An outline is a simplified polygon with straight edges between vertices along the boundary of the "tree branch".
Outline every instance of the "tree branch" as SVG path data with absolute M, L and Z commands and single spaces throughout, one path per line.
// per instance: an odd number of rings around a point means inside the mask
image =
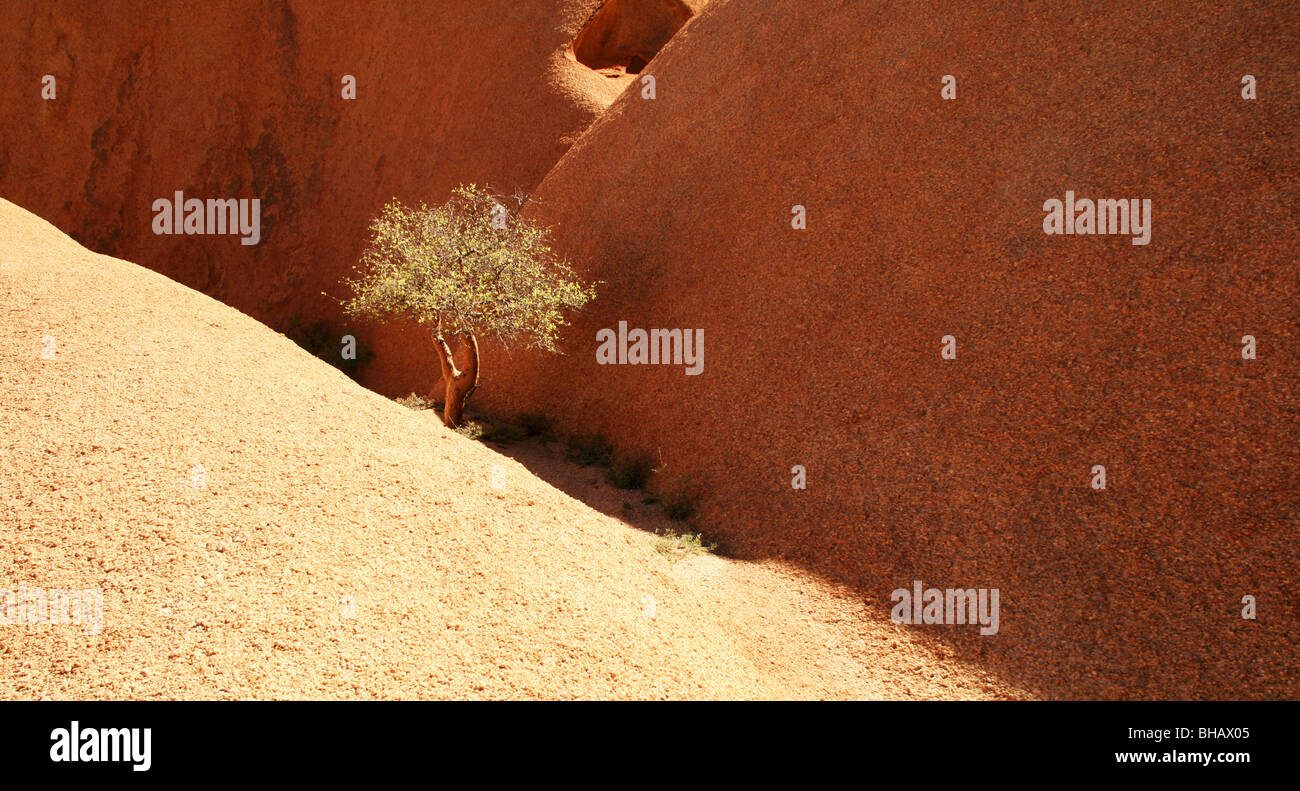
M 434 337 L 435 344 L 438 349 L 441 366 L 444 379 L 449 383 L 462 376 L 462 372 L 456 367 L 453 354 L 442 332 L 440 327 L 438 332 Z

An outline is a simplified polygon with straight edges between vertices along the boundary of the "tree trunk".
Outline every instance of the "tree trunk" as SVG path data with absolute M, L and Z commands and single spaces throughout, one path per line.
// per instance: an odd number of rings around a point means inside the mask
M 439 330 L 434 337 L 435 346 L 440 360 L 445 388 L 443 419 L 445 425 L 450 428 L 455 428 L 461 424 L 465 405 L 471 395 L 479 385 L 479 354 L 477 340 L 473 333 L 467 332 L 459 333 L 463 347 L 470 353 L 465 370 L 457 368 L 453 354 L 444 334 Z

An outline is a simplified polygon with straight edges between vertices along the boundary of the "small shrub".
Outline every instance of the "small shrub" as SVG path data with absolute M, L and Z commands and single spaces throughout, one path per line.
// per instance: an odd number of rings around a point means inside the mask
M 681 488 L 667 495 L 663 502 L 665 513 L 671 519 L 680 521 L 689 518 L 695 511 L 695 506 Z
M 701 533 L 688 533 L 676 534 L 655 532 L 659 537 L 655 544 L 656 551 L 668 557 L 675 559 L 711 552 L 717 548 L 716 543 L 703 541 Z
M 482 425 L 474 421 L 467 421 L 453 429 L 459 434 L 473 440 L 478 440 L 483 437 L 484 430 Z
M 582 441 L 573 447 L 572 458 L 584 466 L 605 466 L 609 464 L 612 456 L 613 449 L 603 437 L 599 434 Z
M 519 425 L 525 432 L 527 437 L 533 437 L 548 434 L 550 433 L 550 420 L 545 415 L 538 413 L 525 413 L 518 416 L 517 421 Z
M 617 488 L 627 490 L 643 488 L 650 477 L 650 466 L 648 462 L 642 459 L 635 459 L 614 465 L 609 475 L 610 482 Z
M 396 402 L 401 405 L 413 410 L 425 410 L 434 408 L 433 403 L 412 392 L 406 397 L 396 399 Z
M 662 500 L 666 514 L 673 520 L 684 520 L 690 517 L 695 511 L 695 507 L 689 496 L 690 480 L 688 475 L 683 474 L 677 476 L 675 482 L 670 486 L 660 488 Z M 660 464 L 652 470 L 658 480 L 667 477 L 669 473 L 668 465 L 661 457 Z

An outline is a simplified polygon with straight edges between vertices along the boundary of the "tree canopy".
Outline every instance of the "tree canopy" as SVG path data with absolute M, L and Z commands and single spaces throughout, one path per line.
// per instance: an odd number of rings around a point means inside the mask
M 519 200 L 513 210 L 486 190 L 473 184 L 456 188 L 447 202 L 435 208 L 410 208 L 395 200 L 387 204 L 371 226 L 371 238 L 356 268 L 359 278 L 345 280 L 355 295 L 343 304 L 348 315 L 360 317 L 401 317 L 437 327 L 441 332 L 496 336 L 506 346 L 522 339 L 528 347 L 554 351 L 558 330 L 567 324 L 562 311 L 580 308 L 595 296 L 595 288 L 578 282 L 570 265 L 554 254 L 548 243 L 549 230 L 519 216 Z

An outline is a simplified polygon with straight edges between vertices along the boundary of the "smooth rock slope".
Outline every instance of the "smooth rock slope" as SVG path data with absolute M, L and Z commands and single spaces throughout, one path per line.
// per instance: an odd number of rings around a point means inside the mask
M 941 588 L 998 587 L 1005 616 L 998 636 L 982 639 L 961 628 L 921 627 L 1044 694 L 1071 697 L 1300 697 L 1300 620 L 1291 586 L 1300 570 L 1300 483 L 1297 319 L 1300 315 L 1300 33 L 1293 3 L 845 3 L 828 0 L 720 1 L 708 4 L 650 63 L 656 99 L 628 90 L 579 140 L 539 186 L 533 216 L 556 227 L 559 247 L 605 287 L 571 330 L 563 358 L 489 352 L 484 370 L 506 369 L 476 396 L 484 409 L 549 412 L 573 433 L 603 431 L 626 457 L 641 453 L 690 478 L 704 529 L 747 557 L 789 557 L 853 586 L 874 601 L 917 580 Z M 1069 191 L 1086 198 L 1150 199 L 1154 223 L 1148 245 L 1132 245 L 1129 236 L 1046 236 L 1043 203 Z M 704 329 L 704 374 L 686 377 L 681 366 L 597 365 L 596 333 L 626 320 L 629 327 Z M 792 489 L 794 465 L 807 467 L 808 490 Z M 1257 99 L 1242 99 L 1243 75 L 1257 78 Z M 1258 359 L 1242 360 L 1244 335 L 1257 339 Z M 1095 465 L 1107 468 L 1107 490 L 1091 489 Z M 807 230 L 792 229 L 793 206 L 806 207 Z M 957 359 L 941 358 L 944 336 L 956 338 Z M 956 78 L 956 99 L 942 99 L 943 76 Z M 1257 620 L 1242 618 L 1247 595 L 1258 603 Z
M 414 412 L 366 390 L 250 317 L 137 265 L 89 252 L 34 215 L 0 199 L 0 608 L 13 605 L 16 590 L 97 590 L 104 600 L 102 624 L 12 623 L 14 610 L 0 610 L 0 685 L 8 698 L 423 698 L 1008 697 L 1024 693 L 926 646 L 898 627 L 869 618 L 854 597 L 795 569 L 705 557 L 675 563 L 653 550 L 654 536 L 603 515 L 551 487 L 513 461 L 443 428 L 430 412 Z

